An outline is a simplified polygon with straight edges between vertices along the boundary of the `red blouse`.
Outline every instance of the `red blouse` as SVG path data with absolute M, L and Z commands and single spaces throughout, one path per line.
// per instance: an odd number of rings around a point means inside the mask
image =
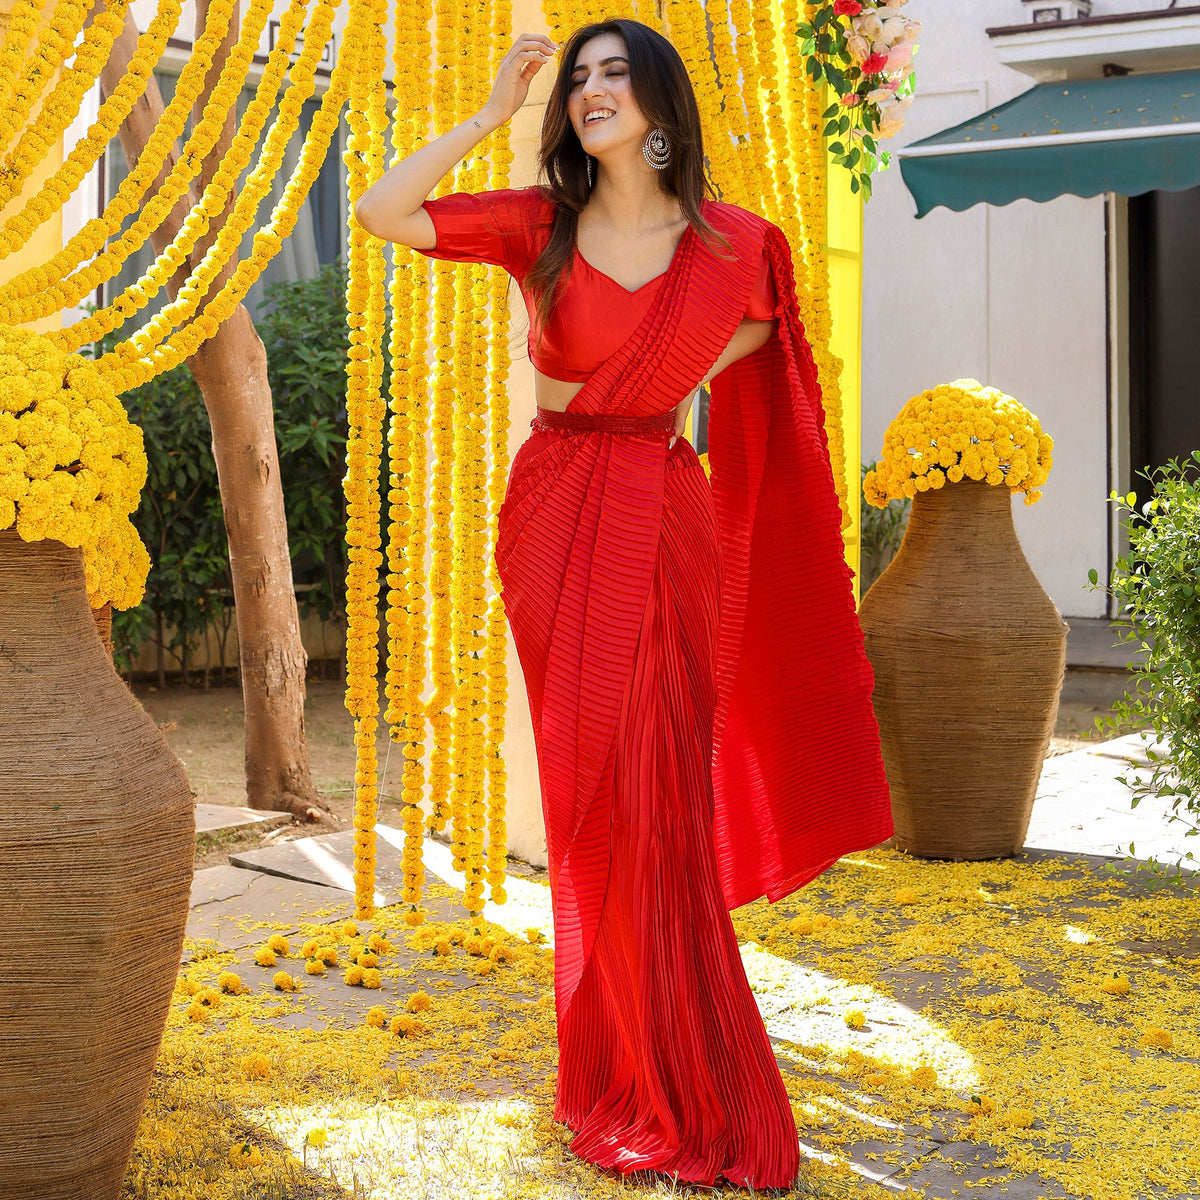
M 518 281 L 530 318 L 528 349 L 531 362 L 544 375 L 566 382 L 585 382 L 631 335 L 645 317 L 666 272 L 631 292 L 586 261 L 576 248 L 567 281 L 539 339 L 535 299 L 525 287 L 525 278 L 548 240 L 553 219 L 553 204 L 535 188 L 490 191 L 476 194 L 456 193 L 423 202 L 436 230 L 437 248 L 419 251 L 432 258 L 483 262 L 503 267 Z M 765 253 L 759 265 L 758 277 L 745 314 L 747 319 L 770 320 L 778 317 L 778 301 Z

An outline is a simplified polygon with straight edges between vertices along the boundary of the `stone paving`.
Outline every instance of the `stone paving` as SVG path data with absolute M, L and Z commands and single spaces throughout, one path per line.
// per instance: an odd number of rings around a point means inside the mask
M 231 856 L 231 864 L 198 871 L 194 881 L 186 958 L 216 947 L 238 953 L 237 971 L 256 972 L 250 947 L 261 944 L 271 931 L 297 932 L 301 923 L 342 920 L 352 914 L 353 862 L 352 833 L 344 832 L 298 840 Z M 1145 802 L 1131 810 L 1127 788 L 1114 779 L 1131 758 L 1140 772 L 1148 767 L 1136 734 L 1046 760 L 1023 857 L 1064 859 L 1064 871 L 1084 875 L 1118 862 L 1131 874 L 1139 863 L 1121 856 L 1116 845 L 1134 841 L 1139 852 L 1174 857 L 1200 843 L 1166 822 L 1162 806 Z M 842 1154 L 862 1177 L 860 1193 L 922 1191 L 930 1199 L 966 1195 L 963 1181 L 994 1174 L 998 1151 L 983 1143 L 960 1140 L 966 1115 L 949 1112 L 932 1128 L 904 1129 L 901 1161 L 883 1161 L 883 1153 L 896 1151 L 895 1141 L 865 1141 L 842 1148 Z M 783 1049 L 782 1042 L 820 1042 L 822 1024 L 842 1021 L 834 1006 L 800 1007 L 776 991 L 757 994 L 765 1023 L 793 1077 L 808 1074 L 829 1081 L 818 1063 L 807 1064 Z M 304 1009 L 277 1018 L 283 1025 L 309 1027 L 360 1022 L 368 1006 L 394 999 L 380 993 L 346 988 L 330 977 L 306 977 Z M 518 934 L 535 925 L 552 937 L 549 891 L 541 870 L 513 862 L 504 906 L 487 905 L 484 916 Z M 885 1021 L 920 1021 L 920 1013 L 945 985 L 944 973 L 908 967 L 888 971 L 881 981 L 893 994 Z M 378 905 L 396 902 L 399 893 L 401 831 L 380 826 L 377 853 Z M 1068 1193 L 1036 1176 L 1015 1176 L 986 1193 L 1016 1200 L 1057 1200 Z M 459 889 L 464 881 L 451 867 L 449 846 L 427 839 L 426 867 L 431 876 Z M 434 919 L 458 920 L 462 913 L 453 900 L 431 897 L 426 905 Z M 874 1102 L 846 1081 L 846 1102 L 861 1111 Z M 440 977 L 435 986 L 476 987 L 472 980 Z M 743 948 L 752 983 L 756 947 Z M 405 951 L 419 970 L 434 972 L 432 964 Z M 818 1158 L 825 1152 L 806 1144 L 805 1153 Z M 807 968 L 796 966 L 798 987 Z

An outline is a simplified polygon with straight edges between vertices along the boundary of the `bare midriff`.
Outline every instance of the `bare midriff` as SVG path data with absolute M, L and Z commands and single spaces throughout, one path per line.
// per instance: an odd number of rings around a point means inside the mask
M 584 382 L 559 380 L 548 376 L 534 368 L 535 386 L 535 397 L 538 407 L 558 412 L 566 411 L 575 395 L 585 386 Z M 682 435 L 688 412 L 695 397 L 693 392 L 677 407 L 676 424 L 676 433 Z

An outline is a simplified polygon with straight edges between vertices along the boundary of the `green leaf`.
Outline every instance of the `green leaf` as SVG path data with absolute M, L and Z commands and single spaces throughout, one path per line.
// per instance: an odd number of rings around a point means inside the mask
M 1087 574 L 1089 582 L 1093 585 L 1097 585 L 1099 578 L 1096 568 L 1090 568 Z

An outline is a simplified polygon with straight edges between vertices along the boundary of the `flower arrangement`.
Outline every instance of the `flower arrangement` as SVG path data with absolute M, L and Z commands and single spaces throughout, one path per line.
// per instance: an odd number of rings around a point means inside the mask
M 131 424 L 111 385 L 88 359 L 63 353 L 47 339 L 25 329 L 0 325 L 0 468 L 0 530 L 13 527 L 25 541 L 53 539 L 82 549 L 89 603 L 96 609 L 108 603 L 125 610 L 141 602 L 150 563 L 148 554 L 128 517 L 137 507 L 148 469 L 141 430 Z
M 1052 465 L 1053 438 L 1043 432 L 1038 418 L 1012 397 L 972 379 L 960 379 L 913 396 L 887 428 L 879 466 L 864 477 L 863 494 L 872 505 L 883 508 L 889 501 L 940 488 L 967 478 L 1025 493 L 1025 504 L 1036 503 Z
M 920 23 L 904 17 L 900 10 L 908 0 L 883 0 L 875 4 L 858 0 L 836 0 L 809 7 L 808 18 L 797 26 L 809 75 L 815 85 L 825 80 L 838 99 L 823 112 L 825 136 L 837 138 L 828 146 L 835 162 L 851 172 L 851 191 L 870 197 L 872 172 L 889 164 L 890 155 L 878 149 L 878 140 L 892 137 L 902 128 L 907 111 L 914 99 L 913 57 Z

